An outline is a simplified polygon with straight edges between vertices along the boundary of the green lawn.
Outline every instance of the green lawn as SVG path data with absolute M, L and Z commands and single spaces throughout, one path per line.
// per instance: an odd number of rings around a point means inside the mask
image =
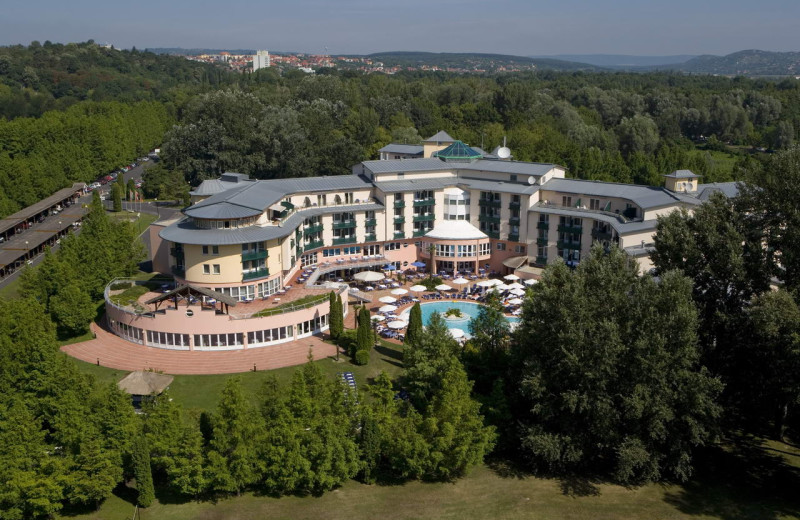
M 333 377 L 342 372 L 353 372 L 358 384 L 362 387 L 384 370 L 394 377 L 399 373 L 402 360 L 402 348 L 396 345 L 385 342 L 379 347 L 373 350 L 370 363 L 364 367 L 352 364 L 347 356 L 342 356 L 338 362 L 333 359 L 324 359 L 315 362 L 325 374 Z M 221 375 L 176 375 L 170 389 L 171 397 L 186 409 L 212 410 L 216 407 L 220 393 L 227 379 L 234 376 L 228 374 Z M 243 388 L 250 396 L 255 396 L 264 381 L 273 376 L 283 383 L 288 383 L 297 367 L 288 367 L 274 370 L 242 373 L 237 375 L 241 379 Z M 101 382 L 120 381 L 128 372 L 98 366 L 75 360 L 81 371 L 91 374 Z
M 636 487 L 626 487 L 577 479 L 545 479 L 483 466 L 477 467 L 466 477 L 453 483 L 430 483 L 412 482 L 402 485 L 365 485 L 350 481 L 341 488 L 318 497 L 290 497 L 274 498 L 248 494 L 212 502 L 174 502 L 165 497 L 166 505 L 157 502 L 148 509 L 140 511 L 140 519 L 178 520 L 187 519 L 217 520 L 240 519 L 323 519 L 330 520 L 374 519 L 387 520 L 416 519 L 505 519 L 625 520 L 632 519 L 713 519 L 732 520 L 797 518 L 800 511 L 796 490 L 799 481 L 797 472 L 780 459 L 763 453 L 748 457 L 712 447 L 698 469 L 698 477 L 688 484 L 652 484 Z M 100 511 L 72 517 L 80 520 L 130 518 L 134 510 L 132 504 L 117 495 L 105 502 Z

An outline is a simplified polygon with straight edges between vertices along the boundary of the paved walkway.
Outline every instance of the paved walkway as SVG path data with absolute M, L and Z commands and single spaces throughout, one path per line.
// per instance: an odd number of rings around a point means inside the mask
M 215 374 L 238 373 L 252 371 L 254 366 L 258 371 L 305 364 L 310 348 L 315 360 L 336 355 L 336 346 L 323 342 L 320 336 L 313 336 L 296 341 L 273 346 L 231 351 L 180 351 L 148 347 L 128 342 L 94 323 L 90 327 L 96 335 L 95 339 L 62 347 L 61 350 L 71 356 L 90 363 L 98 363 L 103 366 L 116 369 L 129 371 L 150 369 L 174 375 L 185 374 Z

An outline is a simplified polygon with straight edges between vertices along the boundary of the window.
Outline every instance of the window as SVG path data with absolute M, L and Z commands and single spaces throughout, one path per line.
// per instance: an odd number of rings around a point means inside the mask
M 213 264 L 212 267 L 213 274 L 218 275 L 220 274 L 220 264 Z
M 590 199 L 590 209 L 593 210 L 599 210 L 600 208 L 600 200 L 598 199 Z
M 572 206 L 572 200 L 571 196 L 562 196 L 562 206 L 568 207 Z
M 202 247 L 202 254 L 204 255 L 208 255 L 209 253 L 209 246 L 205 245 L 203 246 Z
M 515 253 L 521 254 L 525 254 L 526 252 L 526 247 L 521 245 L 516 245 L 515 248 Z
M 386 251 L 399 250 L 401 246 L 400 242 L 395 242 L 391 243 L 387 243 L 384 248 L 385 250 Z
M 513 174 L 511 174 L 510 177 L 510 182 L 516 182 L 517 180 L 517 175 Z
M 203 270 L 204 274 L 211 274 L 211 269 L 210 264 L 203 264 Z
M 484 243 L 479 244 L 479 255 L 482 256 L 490 255 L 491 253 L 491 244 L 488 242 Z
M 506 244 L 498 241 L 496 249 L 500 251 L 505 251 L 506 249 Z
M 219 255 L 219 246 L 217 245 L 210 246 L 206 245 L 202 245 L 202 254 L 205 255 Z

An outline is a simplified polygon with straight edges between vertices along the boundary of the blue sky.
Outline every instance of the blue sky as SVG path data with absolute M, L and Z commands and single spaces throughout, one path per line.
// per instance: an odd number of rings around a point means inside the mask
M 800 0 L 677 0 L 665 1 L 637 0 L 426 0 L 293 0 L 226 0 L 222 1 L 194 0 L 129 1 L 109 0 L 1 0 L 0 5 L 0 45 L 50 40 L 56 42 L 84 41 L 90 39 L 119 47 L 250 48 L 317 53 L 356 54 L 395 50 L 413 50 L 437 52 L 485 52 L 523 55 L 612 53 L 642 55 L 723 54 L 751 48 L 780 51 L 800 51 Z

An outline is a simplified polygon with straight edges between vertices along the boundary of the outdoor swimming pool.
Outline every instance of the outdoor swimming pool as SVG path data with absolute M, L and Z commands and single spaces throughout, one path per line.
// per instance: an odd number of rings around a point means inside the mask
M 446 311 L 453 308 L 459 309 L 463 316 L 460 318 L 449 317 L 445 320 L 449 329 L 460 329 L 464 331 L 466 337 L 470 338 L 469 321 L 478 315 L 480 304 L 476 303 L 460 301 L 439 301 L 435 302 L 420 303 L 422 314 L 423 324 L 427 325 L 431 315 L 436 311 L 443 316 Z M 511 317 L 505 317 L 512 326 L 519 322 L 519 318 Z M 403 312 L 403 319 L 407 321 L 409 310 Z

